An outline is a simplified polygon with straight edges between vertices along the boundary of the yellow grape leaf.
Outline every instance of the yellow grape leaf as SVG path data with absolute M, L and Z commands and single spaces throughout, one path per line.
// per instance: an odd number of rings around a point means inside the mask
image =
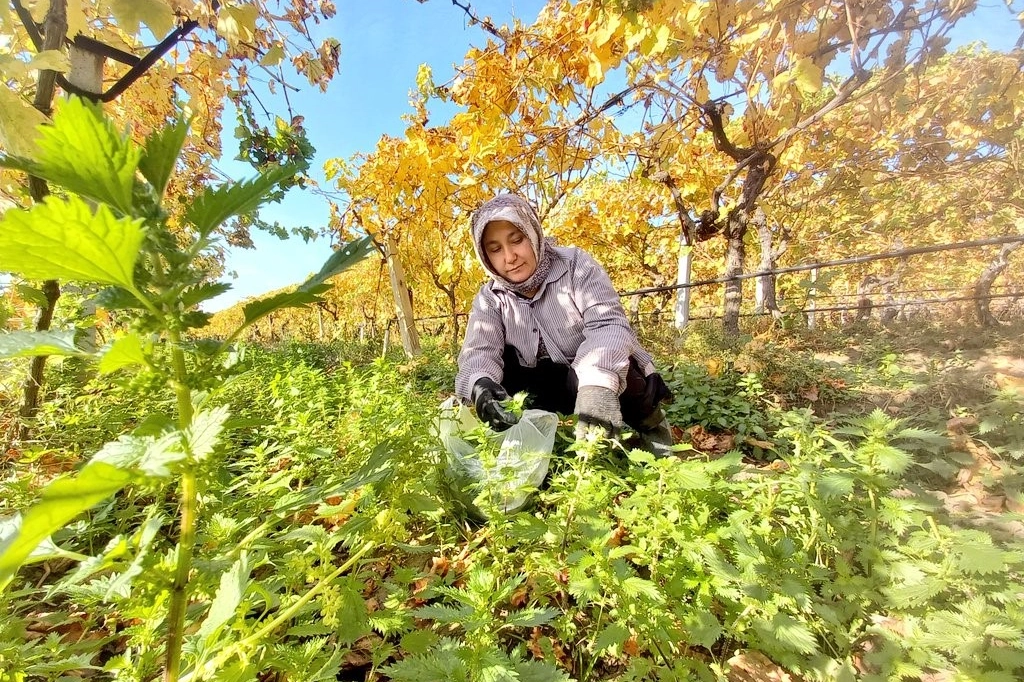
M 706 368 L 710 377 L 718 377 L 724 366 L 722 361 L 717 358 L 710 358 L 705 361 Z
M 10 155 L 33 158 L 36 152 L 37 127 L 48 122 L 45 116 L 8 88 L 0 88 L 0 147 Z
M 29 69 L 26 63 L 9 54 L 0 54 L 0 75 L 6 79 L 19 80 L 27 75 Z
M 702 104 L 709 101 L 710 95 L 709 85 L 706 78 L 702 75 L 699 75 L 695 88 L 695 101 Z
M 621 19 L 618 14 L 611 14 L 607 20 L 594 33 L 593 40 L 593 44 L 595 48 L 603 45 L 610 41 L 620 27 Z
M 424 97 L 433 89 L 432 70 L 430 66 L 425 63 L 421 63 L 418 68 L 416 78 L 417 89 Z
M 649 28 L 643 25 L 635 27 L 627 27 L 625 42 L 627 50 L 632 50 L 643 43 L 643 41 L 649 36 Z
M 260 63 L 263 66 L 275 66 L 281 63 L 285 56 L 282 46 L 278 44 L 274 44 L 267 51 L 265 55 L 261 58 Z
M 140 24 L 144 24 L 157 38 L 161 39 L 170 32 L 174 25 L 175 17 L 173 10 L 164 0 L 107 0 L 111 11 L 120 28 L 131 35 L 139 33 Z
M 249 42 L 253 40 L 258 16 L 258 8 L 254 5 L 246 5 L 222 7 L 218 16 L 217 25 L 217 32 L 227 40 L 230 45 L 236 45 L 240 42 Z
M 791 69 L 795 78 L 795 82 L 798 89 L 804 94 L 812 94 L 817 92 L 821 89 L 823 77 L 823 70 L 818 66 L 809 58 L 800 58 Z
M 702 3 L 693 3 L 687 8 L 686 17 L 686 23 L 692 26 L 698 25 L 708 13 L 708 6 Z
M 84 33 L 87 26 L 87 20 L 84 8 L 84 3 L 90 0 L 68 0 L 66 9 L 68 26 L 67 37 L 72 38 L 80 33 Z
M 33 56 L 28 65 L 30 69 L 47 70 L 51 70 L 65 73 L 70 70 L 70 62 L 68 56 L 57 50 L 47 50 L 39 53 Z
M 733 78 L 739 63 L 739 58 L 731 53 L 722 57 L 716 70 L 715 75 L 717 81 L 723 83 Z
M 592 87 L 602 82 L 604 77 L 604 66 L 596 54 L 592 53 L 589 55 L 588 74 L 586 81 L 587 87 Z
M 7 34 L 12 32 L 10 21 L 10 12 L 9 3 L 5 2 L 0 3 L 0 31 Z
M 657 30 L 656 35 L 656 39 L 650 53 L 655 55 L 660 54 L 666 50 L 670 38 L 671 32 L 667 25 L 662 25 Z

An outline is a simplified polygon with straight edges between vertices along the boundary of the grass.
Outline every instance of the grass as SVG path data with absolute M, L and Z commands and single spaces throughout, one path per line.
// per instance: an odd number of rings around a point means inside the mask
M 306 679 L 303 671 L 328 670 L 351 679 L 431 679 L 429 670 L 447 670 L 437 680 L 508 670 L 543 663 L 535 679 L 711 679 L 751 665 L 765 673 L 774 664 L 807 679 L 893 679 L 945 672 L 972 679 L 1011 679 L 1024 669 L 1018 640 L 1024 617 L 1013 603 L 1024 571 L 1021 393 L 1014 381 L 1024 345 L 1018 330 L 856 328 L 847 332 L 753 329 L 739 340 L 724 339 L 714 328 L 695 325 L 683 336 L 645 336 L 677 397 L 668 412 L 685 446 L 680 461 L 653 461 L 641 455 L 571 450 L 570 427 L 563 427 L 548 482 L 528 512 L 479 526 L 452 515 L 435 478 L 444 456 L 431 427 L 441 400 L 451 389 L 456 365 L 444 342 L 412 361 L 368 346 L 301 344 L 246 349 L 245 371 L 216 396 L 232 410 L 231 432 L 198 477 L 204 486 L 189 632 L 196 632 L 230 571 L 247 567 L 230 628 L 203 645 L 190 634 L 189 656 L 238 649 L 258 665 L 261 679 Z M 0 635 L 0 662 L 32 679 L 57 680 L 97 665 L 115 679 L 151 679 L 158 674 L 161 630 L 156 605 L 166 598 L 165 570 L 173 538 L 159 520 L 168 510 L 168 486 L 143 485 L 126 490 L 54 535 L 57 545 L 97 557 L 91 574 L 59 555 L 22 569 L 16 591 L 0 599 L 13 618 Z M 81 370 L 54 364 L 48 377 L 48 400 L 29 441 L 9 443 L 0 484 L 0 516 L 29 506 L 47 480 L 76 467 L 103 443 L 169 409 L 160 388 L 143 379 L 82 382 Z M 265 628 L 266 619 L 319 581 L 318 595 L 280 630 Z M 366 542 L 373 548 L 351 576 L 338 572 Z M 8 393 L 4 410 L 12 416 L 17 396 Z

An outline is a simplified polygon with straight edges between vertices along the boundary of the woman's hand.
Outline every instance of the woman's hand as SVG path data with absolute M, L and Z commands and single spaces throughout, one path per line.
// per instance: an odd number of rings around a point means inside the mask
M 616 392 L 610 389 L 598 386 L 581 386 L 578 391 L 575 409 L 579 416 L 575 431 L 576 439 L 582 439 L 590 430 L 597 429 L 601 430 L 606 437 L 614 437 L 620 432 L 624 425 L 618 396 Z
M 487 377 L 480 379 L 474 384 L 471 395 L 476 411 L 477 417 L 496 431 L 502 431 L 506 430 L 519 421 L 519 417 L 514 413 L 506 409 L 501 405 L 501 401 L 508 399 L 508 395 L 502 386 Z

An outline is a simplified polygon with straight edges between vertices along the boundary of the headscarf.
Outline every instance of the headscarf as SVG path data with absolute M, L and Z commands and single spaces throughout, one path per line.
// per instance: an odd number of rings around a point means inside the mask
M 502 194 L 486 202 L 473 214 L 471 224 L 474 247 L 478 259 L 491 278 L 503 287 L 519 294 L 525 295 L 538 289 L 547 277 L 552 264 L 551 248 L 554 244 L 553 240 L 544 238 L 540 220 L 536 212 L 527 200 L 517 195 Z M 525 282 L 515 283 L 502 277 L 493 269 L 483 248 L 482 239 L 487 223 L 497 220 L 504 220 L 514 225 L 525 235 L 532 247 L 537 263 L 536 271 Z

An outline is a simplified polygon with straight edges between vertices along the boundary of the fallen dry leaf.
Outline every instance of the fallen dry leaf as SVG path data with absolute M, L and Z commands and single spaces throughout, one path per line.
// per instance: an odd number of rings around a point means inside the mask
M 760 652 L 751 650 L 742 652 L 729 659 L 727 663 L 728 668 L 727 677 L 728 682 L 794 682 L 795 678 Z

